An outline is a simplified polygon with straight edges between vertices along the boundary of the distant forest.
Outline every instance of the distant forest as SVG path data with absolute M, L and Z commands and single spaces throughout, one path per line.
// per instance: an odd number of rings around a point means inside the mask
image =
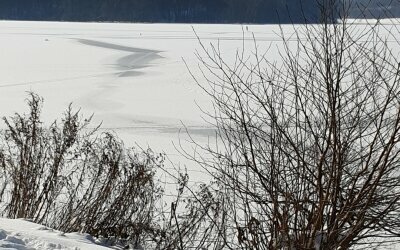
M 175 23 L 291 23 L 318 22 L 319 18 L 319 11 L 315 0 L 0 0 L 0 19 L 13 20 L 34 20 L 57 21 L 99 21 L 108 22 L 112 21 L 119 22 L 152 22 Z
M 13 20 L 73 21 L 118 22 L 184 23 L 306 23 L 318 23 L 320 14 L 317 2 L 333 3 L 329 0 L 0 0 L 0 19 Z M 350 3 L 350 17 L 359 18 L 370 17 L 400 17 L 400 0 L 337 0 Z
M 351 4 L 350 13 L 350 17 L 355 18 L 385 18 L 400 17 L 400 0 L 342 0 L 347 2 Z

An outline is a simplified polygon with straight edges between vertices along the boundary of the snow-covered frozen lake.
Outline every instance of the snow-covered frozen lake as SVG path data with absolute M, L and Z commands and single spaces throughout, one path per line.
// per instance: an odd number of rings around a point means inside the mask
M 84 113 L 95 113 L 95 121 L 103 121 L 103 127 L 122 131 L 124 139 L 143 142 L 147 139 L 129 137 L 151 134 L 165 137 L 175 133 L 181 122 L 189 126 L 204 126 L 197 104 L 203 107 L 209 105 L 207 100 L 191 78 L 183 60 L 184 58 L 191 68 L 195 68 L 197 63 L 194 53 L 199 46 L 194 30 L 205 43 L 220 41 L 224 44 L 224 50 L 226 54 L 234 52 L 235 48 L 241 46 L 243 33 L 241 25 L 199 25 L 137 24 L 26 22 L 1 21 L 0 29 L 0 115 L 8 115 L 25 109 L 24 99 L 27 91 L 34 91 L 45 98 L 44 118 L 49 121 L 59 116 L 69 103 L 73 101 L 74 107 L 81 108 Z M 247 36 L 251 36 L 250 32 L 255 32 L 267 39 L 274 34 L 266 26 L 250 26 Z M 153 139 L 148 139 L 149 144 L 154 144 Z M 203 134 L 208 132 L 201 130 L 197 134 Z
M 179 131 L 186 127 L 193 138 L 200 143 L 206 143 L 213 135 L 213 129 L 204 121 L 201 109 L 206 110 L 212 109 L 210 100 L 196 84 L 186 67 L 185 62 L 196 76 L 201 75 L 197 68 L 198 62 L 194 52 L 201 49 L 196 33 L 206 47 L 209 43 L 220 44 L 223 56 L 229 61 L 234 58 L 236 50 L 244 46 L 250 50 L 254 49 L 253 34 L 256 38 L 258 47 L 269 48 L 272 57 L 279 55 L 275 47 L 281 42 L 279 25 L 199 25 L 175 24 L 82 23 L 30 22 L 0 21 L 0 116 L 9 116 L 16 112 L 26 112 L 25 99 L 28 91 L 34 91 L 45 99 L 43 117 L 47 123 L 59 118 L 70 102 L 88 116 L 94 114 L 93 126 L 102 122 L 102 128 L 113 130 L 130 146 L 137 144 L 144 148 L 148 146 L 159 152 L 165 151 L 174 164 L 188 165 L 188 172 L 202 172 L 176 152 L 174 146 L 181 140 L 185 143 L 186 131 Z M 7 230 L 11 232 L 21 230 L 28 222 L 14 221 Z M 285 36 L 290 37 L 296 27 L 284 26 Z M 194 174 L 192 181 L 201 181 L 204 175 Z M 56 240 L 67 247 L 74 242 Z M 3 220 L 0 224 L 10 224 Z M 55 237 L 52 233 L 45 237 Z M 70 240 L 78 238 L 72 235 Z
M 197 67 L 199 62 L 194 52 L 201 49 L 196 33 L 207 48 L 210 43 L 219 44 L 222 54 L 226 60 L 234 59 L 236 51 L 244 46 L 248 51 L 254 50 L 253 34 L 261 51 L 269 47 L 269 56 L 278 57 L 277 47 L 281 42 L 279 25 L 219 25 L 98 23 L 36 22 L 0 21 L 0 116 L 8 116 L 26 110 L 25 100 L 28 91 L 33 91 L 45 98 L 43 117 L 45 121 L 50 122 L 59 117 L 71 102 L 75 108 L 88 116 L 94 114 L 93 126 L 102 122 L 102 128 L 114 130 L 129 146 L 137 144 L 144 148 L 148 146 L 159 152 L 164 151 L 177 162 L 183 160 L 174 148 L 173 143 L 177 144 L 180 137 L 184 142 L 185 132 L 180 130 L 185 126 L 197 142 L 206 143 L 214 131 L 204 120 L 200 109 L 211 110 L 211 101 L 196 84 L 185 65 L 184 60 L 195 76 L 202 76 Z M 287 25 L 282 27 L 286 37 L 295 39 L 293 32 L 298 26 Z
M 215 25 L 99 23 L 33 22 L 0 21 L 0 116 L 8 116 L 26 110 L 25 100 L 28 91 L 33 91 L 45 98 L 43 117 L 45 121 L 50 122 L 59 117 L 71 102 L 75 108 L 88 116 L 94 114 L 93 126 L 102 122 L 102 128 L 114 130 L 125 142 L 128 146 L 138 144 L 144 148 L 148 146 L 159 152 L 164 151 L 176 161 L 183 160 L 174 149 L 173 143 L 177 144 L 180 137 L 184 142 L 185 132 L 180 130 L 185 126 L 197 142 L 206 143 L 214 131 L 204 120 L 200 109 L 211 110 L 211 101 L 196 84 L 185 65 L 185 61 L 196 77 L 202 75 L 197 67 L 199 62 L 194 52 L 201 49 L 196 33 L 207 48 L 210 43 L 219 44 L 222 54 L 226 60 L 234 59 L 236 51 L 244 46 L 248 51 L 254 50 L 253 34 L 261 51 L 269 47 L 269 56 L 278 57 L 277 47 L 281 42 L 279 25 Z M 282 26 L 286 38 L 296 38 L 292 36 L 294 26 Z
M 143 147 L 149 146 L 157 151 L 164 151 L 170 155 L 177 154 L 172 144 L 184 136 L 185 132 L 179 132 L 185 125 L 197 141 L 206 142 L 208 137 L 213 135 L 213 130 L 204 121 L 199 107 L 206 110 L 211 108 L 211 103 L 194 81 L 185 65 L 184 60 L 195 74 L 200 73 L 197 69 L 198 60 L 194 54 L 200 47 L 195 31 L 205 45 L 220 42 L 223 54 L 228 58 L 234 56 L 236 50 L 243 45 L 243 37 L 247 46 L 253 47 L 252 36 L 256 36 L 258 41 L 268 45 L 273 41 L 279 41 L 279 27 L 271 25 L 254 25 L 250 26 L 236 25 L 199 25 L 177 24 L 135 24 L 113 23 L 73 23 L 0 21 L 0 116 L 7 116 L 26 110 L 25 100 L 27 91 L 33 91 L 45 98 L 43 117 L 45 121 L 50 122 L 59 117 L 71 101 L 76 109 L 80 108 L 85 115 L 95 114 L 93 125 L 103 122 L 102 128 L 114 130 L 129 145 L 136 143 Z

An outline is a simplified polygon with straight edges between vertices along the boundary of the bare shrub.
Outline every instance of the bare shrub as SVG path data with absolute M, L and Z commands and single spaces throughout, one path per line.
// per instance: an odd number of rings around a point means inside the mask
M 217 240 L 225 244 L 215 248 L 248 249 L 342 249 L 369 244 L 376 246 L 398 240 L 400 233 L 400 117 L 400 72 L 398 54 L 393 48 L 398 48 L 398 32 L 395 25 L 367 24 L 357 24 L 347 19 L 346 12 L 349 6 L 339 1 L 321 1 L 321 25 L 290 26 L 292 32 L 290 40 L 285 33 L 285 27 L 281 27 L 282 47 L 280 51 L 280 60 L 274 61 L 267 52 L 260 53 L 256 43 L 254 52 L 248 56 L 245 51 L 238 51 L 234 63 L 228 63 L 224 60 L 218 44 L 209 48 L 202 44 L 203 51 L 199 57 L 204 79 L 194 78 L 212 99 L 215 111 L 207 114 L 214 120 L 218 138 L 217 145 L 196 145 L 196 152 L 186 152 L 186 156 L 199 164 L 214 177 L 215 204 L 224 204 L 219 217 L 209 221 L 209 225 L 216 223 L 221 232 L 208 241 Z M 337 13 L 341 13 L 341 20 L 336 22 Z M 389 43 L 397 45 L 390 48 Z
M 163 155 L 154 154 L 151 150 L 141 151 L 125 148 L 122 142 L 112 133 L 100 133 L 96 129 L 88 129 L 90 119 L 82 119 L 78 112 L 73 112 L 70 106 L 66 111 L 63 118 L 46 127 L 40 119 L 42 99 L 31 92 L 27 101 L 30 110 L 28 114 L 16 114 L 10 118 L 3 118 L 6 125 L 0 136 L 0 159 L 3 176 L 1 180 L 1 214 L 9 218 L 28 218 L 38 223 L 47 225 L 65 232 L 83 232 L 108 238 L 127 239 L 137 242 L 147 234 L 151 233 L 155 227 L 153 220 L 155 203 L 160 197 L 162 191 L 155 179 L 155 172 L 163 163 Z
M 217 198 L 213 194 L 213 192 L 208 185 L 203 184 L 193 190 L 188 187 L 189 176 L 180 172 L 180 176 L 176 178 L 178 185 L 177 195 L 175 201 L 171 203 L 170 211 L 164 215 L 164 224 L 160 224 L 162 234 L 159 234 L 159 237 L 153 241 L 152 249 L 188 249 L 192 248 L 201 249 L 209 249 L 215 246 L 224 246 L 225 237 L 219 237 L 222 232 L 219 227 L 224 224 L 224 204 Z

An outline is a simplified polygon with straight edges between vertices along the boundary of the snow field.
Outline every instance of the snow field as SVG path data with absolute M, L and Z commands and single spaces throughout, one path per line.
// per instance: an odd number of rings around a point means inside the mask
M 207 111 L 212 110 L 210 100 L 196 84 L 185 65 L 197 76 L 201 77 L 195 52 L 201 49 L 196 34 L 208 49 L 211 42 L 221 48 L 221 52 L 228 62 L 233 62 L 237 50 L 243 46 L 250 51 L 257 46 L 259 51 L 269 50 L 269 56 L 277 58 L 281 32 L 279 25 L 210 25 L 91 23 L 24 22 L 0 21 L 0 116 L 9 116 L 17 112 L 26 112 L 25 100 L 27 91 L 33 91 L 44 97 L 43 119 L 49 123 L 60 116 L 70 102 L 86 116 L 94 114 L 93 127 L 102 122 L 102 130 L 114 130 L 127 146 L 149 147 L 158 152 L 165 152 L 169 159 L 166 163 L 166 168 L 172 171 L 174 167 L 186 168 L 191 177 L 190 182 L 194 185 L 209 180 L 203 170 L 180 155 L 176 149 L 180 144 L 187 149 L 191 149 L 186 129 L 197 142 L 205 144 L 213 140 L 214 129 L 203 120 L 204 116 L 199 107 Z M 94 243 L 90 236 L 79 234 L 63 234 L 27 221 L 0 219 L 0 248 L 7 249 L 107 249 Z M 160 179 L 164 182 L 167 196 L 173 198 L 175 185 L 169 176 L 161 174 Z M 297 27 L 285 26 L 282 32 L 289 38 Z M 257 40 L 257 45 L 253 43 L 253 33 Z M 399 45 L 394 41 L 390 41 L 393 46 Z
M 92 250 L 111 249 L 97 244 L 91 235 L 76 233 L 64 234 L 64 233 L 21 219 L 15 220 L 0 218 L 0 249 L 32 250 L 53 250 L 57 249 L 64 250 Z

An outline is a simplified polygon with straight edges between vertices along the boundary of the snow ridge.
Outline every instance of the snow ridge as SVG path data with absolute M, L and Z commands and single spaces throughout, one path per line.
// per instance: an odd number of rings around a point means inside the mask
M 109 248 L 98 244 L 93 237 L 87 234 L 75 233 L 71 233 L 65 234 L 59 231 L 33 223 L 27 220 L 19 219 L 8 219 L 0 218 L 0 249 L 19 250 L 53 250 L 57 249 L 64 250 L 95 250 L 110 249 Z

